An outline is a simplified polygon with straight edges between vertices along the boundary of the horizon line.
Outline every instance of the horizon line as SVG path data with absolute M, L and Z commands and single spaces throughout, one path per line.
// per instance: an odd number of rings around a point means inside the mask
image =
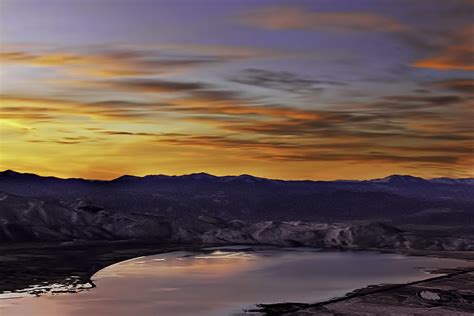
M 29 172 L 21 172 L 11 169 L 6 169 L 0 172 L 0 174 L 11 172 L 12 173 L 28 175 L 32 175 L 44 178 L 53 178 L 65 180 L 72 180 L 74 179 L 79 180 L 109 182 L 125 177 L 143 178 L 152 176 L 175 177 L 180 177 L 196 175 L 206 175 L 217 178 L 250 176 L 251 178 L 279 181 L 316 182 L 331 182 L 344 181 L 351 182 L 349 181 L 357 182 L 377 180 L 386 179 L 392 177 L 410 177 L 425 180 L 445 179 L 458 180 L 474 179 L 474 177 L 460 177 L 456 178 L 452 177 L 442 177 L 424 178 L 424 177 L 407 174 L 390 174 L 384 177 L 365 179 L 360 180 L 354 179 L 344 179 L 324 180 L 302 179 L 280 179 L 260 177 L 249 174 L 229 175 L 224 175 L 220 176 L 205 172 L 194 172 L 186 174 L 176 174 L 172 175 L 166 174 L 148 174 L 141 176 L 126 174 L 121 175 L 112 179 L 95 179 L 76 177 L 61 177 L 49 175 L 45 175 Z

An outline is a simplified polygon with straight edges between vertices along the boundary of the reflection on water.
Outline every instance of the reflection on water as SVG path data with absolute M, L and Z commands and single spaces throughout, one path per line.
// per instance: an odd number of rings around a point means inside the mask
M 150 315 L 171 316 L 198 315 L 207 316 L 242 315 L 244 309 L 254 307 L 255 303 L 296 302 L 315 302 L 343 295 L 352 290 L 373 284 L 390 283 L 402 283 L 429 278 L 424 268 L 449 268 L 471 265 L 466 261 L 420 257 L 408 257 L 400 255 L 365 252 L 320 252 L 308 249 L 286 249 L 236 247 L 232 248 L 209 248 L 200 252 L 177 252 L 137 258 L 110 266 L 96 273 L 93 279 L 98 288 L 72 295 L 47 295 L 35 298 L 0 299 L 0 315 L 37 315 L 41 316 L 98 315 Z

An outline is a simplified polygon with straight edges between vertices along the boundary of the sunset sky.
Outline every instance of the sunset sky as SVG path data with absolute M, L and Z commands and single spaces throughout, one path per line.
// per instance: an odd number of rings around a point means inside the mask
M 382 177 L 391 174 L 409 174 L 426 177 L 474 177 L 474 42 L 474 1 L 418 0 L 337 0 L 285 1 L 271 0 L 0 0 L 0 111 L 0 168 L 45 175 L 110 179 L 125 174 L 180 174 L 206 172 L 221 175 L 246 173 L 264 177 L 288 179 L 362 179 Z

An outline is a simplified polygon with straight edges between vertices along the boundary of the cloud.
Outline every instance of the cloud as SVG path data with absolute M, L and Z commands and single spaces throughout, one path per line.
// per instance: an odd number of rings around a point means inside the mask
M 1 63 L 5 65 L 22 65 L 32 67 L 47 67 L 59 70 L 66 74 L 70 74 L 78 76 L 103 77 L 130 77 L 171 74 L 204 66 L 208 66 L 249 59 L 283 57 L 288 53 L 248 47 L 216 46 L 204 46 L 185 44 L 174 44 L 132 46 L 88 46 L 80 48 L 51 48 L 47 49 L 43 47 L 10 45 L 5 42 L 0 53 Z
M 452 155 L 438 156 L 417 156 L 413 155 L 409 156 L 403 156 L 390 153 L 377 153 L 361 154 L 353 153 L 349 154 L 329 153 L 320 153 L 316 152 L 314 153 L 304 153 L 300 155 L 296 154 L 284 156 L 281 156 L 279 160 L 296 161 L 350 161 L 358 163 L 363 161 L 372 163 L 376 162 L 383 163 L 409 163 L 428 162 L 438 164 L 453 164 L 458 161 L 458 157 Z
M 279 120 L 282 119 L 292 118 L 304 120 L 317 120 L 320 118 L 319 113 L 313 111 L 266 103 L 253 98 L 247 98 L 233 91 L 205 89 L 194 91 L 187 97 L 179 98 L 167 101 L 177 112 L 201 115 L 218 115 L 225 120 L 225 115 L 247 121 L 252 118 L 266 119 L 271 118 Z
M 429 163 L 442 165 L 447 164 L 453 165 L 459 163 L 462 157 L 473 152 L 468 150 L 450 151 L 450 147 L 432 147 L 426 146 L 422 148 L 408 147 L 396 147 L 381 145 L 377 146 L 377 151 L 372 150 L 373 143 L 356 141 L 348 142 L 341 141 L 336 138 L 326 142 L 322 142 L 315 138 L 308 142 L 295 141 L 298 139 L 288 140 L 277 138 L 242 138 L 242 136 L 190 135 L 180 135 L 176 137 L 159 137 L 156 141 L 160 143 L 189 147 L 208 148 L 223 151 L 228 150 L 240 153 L 245 150 L 247 158 L 266 161 L 270 160 L 287 161 L 320 161 L 340 161 L 394 163 L 400 164 L 409 163 Z
M 209 83 L 130 78 L 118 80 L 104 80 L 114 91 L 125 90 L 137 92 L 172 92 L 164 102 L 135 102 L 116 99 L 93 102 L 14 96 L 4 96 L 1 112 L 9 118 L 34 125 L 37 119 L 50 120 L 60 128 L 69 122 L 77 122 L 74 126 L 83 128 L 91 139 L 100 139 L 94 143 L 115 146 L 135 144 L 144 148 L 157 145 L 181 149 L 189 154 L 204 150 L 251 161 L 326 162 L 399 164 L 409 166 L 426 163 L 463 169 L 470 153 L 465 149 L 472 146 L 473 133 L 471 115 L 464 106 L 470 101 L 465 94 L 413 95 L 391 95 L 329 107 L 313 106 L 309 105 L 305 108 L 276 103 L 235 90 L 223 89 Z M 83 139 L 42 137 L 31 141 L 44 140 L 60 145 L 92 146 L 89 141 Z M 308 79 L 291 77 L 290 84 L 306 84 Z M 168 126 L 157 123 L 164 117 L 174 120 Z M 288 82 L 287 77 L 276 78 L 277 85 Z M 166 129 L 172 124 L 173 130 Z M 91 126 L 95 122 L 100 125 Z
M 459 46 L 450 46 L 445 49 L 437 56 L 432 57 L 419 60 L 413 63 L 413 66 L 419 68 L 426 68 L 438 70 L 453 70 L 470 71 L 474 70 L 474 50 L 472 46 L 465 46 L 461 45 Z
M 160 92 L 187 92 L 195 90 L 201 90 L 206 88 L 207 86 L 203 84 L 199 83 L 191 82 L 176 82 L 154 79 L 132 79 L 125 80 L 107 81 L 96 82 L 96 85 L 103 86 L 119 91 L 151 92 L 159 93 Z
M 458 31 L 452 36 L 450 43 L 444 46 L 433 55 L 429 57 L 423 58 L 413 62 L 412 66 L 419 68 L 426 68 L 438 70 L 449 70 L 470 71 L 474 70 L 474 25 L 471 25 Z
M 239 75 L 229 79 L 233 82 L 259 87 L 274 89 L 292 93 L 309 93 L 318 92 L 329 86 L 344 86 L 345 84 L 340 82 L 328 80 L 316 80 L 302 77 L 294 73 L 283 71 L 276 71 L 261 69 L 246 69 L 241 71 Z
M 446 80 L 443 80 L 434 82 L 431 84 L 433 87 L 443 89 L 455 91 L 472 95 L 473 93 L 474 95 L 474 80 L 470 79 L 450 79 Z
M 183 145 L 208 146 L 224 149 L 242 147 L 253 149 L 259 148 L 260 152 L 252 154 L 263 159 L 272 159 L 272 154 L 277 159 L 289 161 L 349 161 L 368 161 L 403 164 L 428 162 L 436 164 L 454 164 L 463 163 L 461 157 L 466 157 L 468 144 L 472 140 L 474 131 L 470 127 L 469 116 L 462 107 L 468 101 L 464 98 L 453 95 L 420 97 L 399 95 L 384 97 L 373 103 L 358 105 L 348 105 L 337 110 L 324 109 L 314 110 L 291 108 L 266 104 L 250 105 L 243 99 L 232 99 L 219 100 L 218 95 L 202 101 L 210 106 L 206 107 L 197 106 L 192 100 L 180 100 L 181 104 L 176 108 L 184 107 L 184 112 L 189 115 L 186 119 L 208 125 L 212 125 L 223 131 L 258 139 L 258 142 L 217 138 L 198 138 L 174 139 L 169 142 Z M 406 146 L 393 147 L 389 144 L 406 144 Z M 452 148 L 465 148 L 462 150 L 449 151 Z M 188 106 L 187 102 L 192 103 L 196 106 Z M 426 146 L 419 146 L 424 142 Z
M 129 51 L 120 51 L 87 53 L 69 52 L 49 52 L 33 53 L 21 51 L 7 51 L 0 53 L 0 57 L 3 64 L 17 64 L 35 67 L 50 67 L 59 69 L 67 73 L 78 75 L 83 75 L 95 77 L 121 77 L 151 75 L 170 73 L 203 65 L 208 65 L 223 61 L 216 57 L 196 57 L 172 58 L 156 55 L 151 52 Z
M 396 102 L 398 104 L 394 104 L 393 107 L 399 106 L 402 107 L 425 106 L 425 107 L 436 106 L 447 106 L 461 103 L 466 99 L 461 96 L 455 95 L 426 96 L 406 96 L 401 95 L 397 96 L 389 96 L 385 97 L 385 100 Z
M 65 145 L 86 144 L 93 143 L 102 141 L 104 139 L 100 138 L 92 137 L 80 135 L 81 136 L 74 136 L 59 138 L 50 138 L 36 139 L 38 138 L 30 139 L 26 140 L 26 142 L 31 143 L 41 143 L 56 144 Z
M 48 122 L 56 122 L 60 124 L 64 119 L 70 119 L 80 117 L 84 117 L 98 121 L 105 120 L 129 121 L 131 119 L 146 119 L 151 113 L 153 105 L 149 104 L 122 101 L 118 102 L 111 101 L 105 102 L 85 102 L 70 100 L 39 97 L 33 96 L 29 97 L 13 95 L 0 95 L 2 102 L 0 109 L 0 113 L 3 118 L 9 118 L 23 121 Z
M 121 131 L 101 130 L 97 132 L 106 135 L 126 136 L 150 136 L 154 137 L 163 135 L 164 134 L 156 133 L 136 132 Z
M 374 31 L 383 32 L 398 32 L 407 29 L 400 23 L 392 19 L 368 12 L 323 12 L 313 11 L 297 6 L 270 6 L 257 9 L 239 17 L 242 24 L 272 30 L 316 30 L 342 32 Z

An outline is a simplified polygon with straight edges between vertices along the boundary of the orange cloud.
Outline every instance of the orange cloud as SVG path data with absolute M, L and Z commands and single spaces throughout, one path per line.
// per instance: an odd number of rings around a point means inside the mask
M 187 45 L 183 44 L 145 45 L 139 47 L 129 46 L 87 47 L 85 49 L 64 51 L 60 49 L 52 49 L 4 44 L 0 53 L 1 64 L 7 65 L 11 64 L 35 67 L 49 67 L 56 68 L 68 74 L 97 77 L 123 77 L 172 74 L 202 66 L 248 59 L 280 57 L 288 55 L 289 53 L 248 47 L 214 46 Z
M 251 116 L 258 116 L 262 119 L 269 119 L 284 120 L 288 119 L 311 120 L 317 120 L 321 119 L 321 114 L 315 111 L 282 106 L 278 105 L 264 104 L 254 100 L 250 100 L 231 91 L 204 89 L 191 92 L 191 96 L 186 98 L 177 98 L 168 102 L 175 107 L 175 110 L 180 112 L 204 115 L 224 115 L 236 117 L 242 116 L 244 120 L 248 120 Z
M 455 43 L 451 44 L 444 48 L 434 56 L 425 58 L 414 62 L 412 65 L 418 68 L 426 68 L 438 70 L 453 70 L 470 71 L 474 70 L 474 26 L 472 25 L 454 34 L 454 39 Z
M 108 174 L 206 171 L 216 173 L 236 173 L 240 170 L 265 176 L 285 177 L 285 173 L 279 170 L 283 166 L 291 166 L 288 177 L 311 177 L 310 172 L 323 170 L 337 165 L 337 171 L 332 171 L 331 177 L 367 177 L 367 173 L 376 163 L 384 173 L 430 164 L 422 170 L 432 172 L 447 167 L 452 168 L 451 174 L 465 174 L 469 169 L 469 160 L 472 136 L 471 119 L 464 106 L 467 100 L 465 95 L 426 95 L 422 96 L 402 95 L 383 97 L 372 103 L 342 105 L 336 108 L 300 108 L 268 103 L 259 98 L 247 98 L 245 94 L 230 90 L 220 90 L 209 84 L 159 81 L 131 81 L 139 85 L 139 91 L 162 89 L 180 94 L 168 97 L 165 104 L 107 100 L 92 102 L 13 96 L 3 96 L 1 114 L 7 121 L 0 128 L 13 136 L 4 142 L 2 164 L 10 168 L 33 166 L 41 161 L 50 169 L 58 168 L 58 174 L 73 176 L 87 164 L 93 178 Z M 27 155 L 32 151 L 39 152 L 44 159 L 36 161 Z M 144 157 L 139 165 L 133 164 L 138 153 Z M 362 167 L 357 169 L 360 174 L 350 169 L 356 163 Z M 63 135 L 61 130 L 68 130 L 72 127 L 72 133 Z M 94 169 L 103 171 L 94 177 Z M 75 150 L 65 150 L 69 146 Z M 27 130 L 34 127 L 38 130 Z
M 474 46 L 455 46 L 447 48 L 438 56 L 417 61 L 413 64 L 414 67 L 421 68 L 426 68 L 440 70 L 455 70 L 470 71 L 474 70 Z
M 92 62 L 93 58 L 86 58 L 85 56 L 81 56 L 68 54 L 53 54 L 37 55 L 19 51 L 11 51 L 9 52 L 0 52 L 0 57 L 3 63 L 26 63 L 30 64 L 34 66 L 52 66 L 74 64 L 86 64 Z
M 246 15 L 239 18 L 241 22 L 247 25 L 254 26 L 271 30 L 312 29 L 316 30 L 337 31 L 370 31 L 393 32 L 403 31 L 407 27 L 392 19 L 375 14 L 366 12 L 321 12 L 309 11 L 303 8 L 295 6 L 273 6 L 266 7 L 250 12 Z
M 68 118 L 81 117 L 98 121 L 110 120 L 121 121 L 128 121 L 131 119 L 144 119 L 150 114 L 148 109 L 144 109 L 135 103 L 125 102 L 90 103 L 68 100 L 55 99 L 36 97 L 26 97 L 11 95 L 0 95 L 1 100 L 0 113 L 1 117 L 25 121 L 48 122 L 56 122 L 62 125 L 62 120 Z
M 113 53 L 80 54 L 76 53 L 46 52 L 42 53 L 32 53 L 21 51 L 9 51 L 5 52 L 0 52 L 0 58 L 3 64 L 18 64 L 35 67 L 51 67 L 60 69 L 67 73 L 97 77 L 111 77 L 134 76 L 156 74 L 160 74 L 175 71 L 180 68 L 187 67 L 205 62 L 196 60 L 156 60 L 150 61 L 139 54 L 131 52 Z

